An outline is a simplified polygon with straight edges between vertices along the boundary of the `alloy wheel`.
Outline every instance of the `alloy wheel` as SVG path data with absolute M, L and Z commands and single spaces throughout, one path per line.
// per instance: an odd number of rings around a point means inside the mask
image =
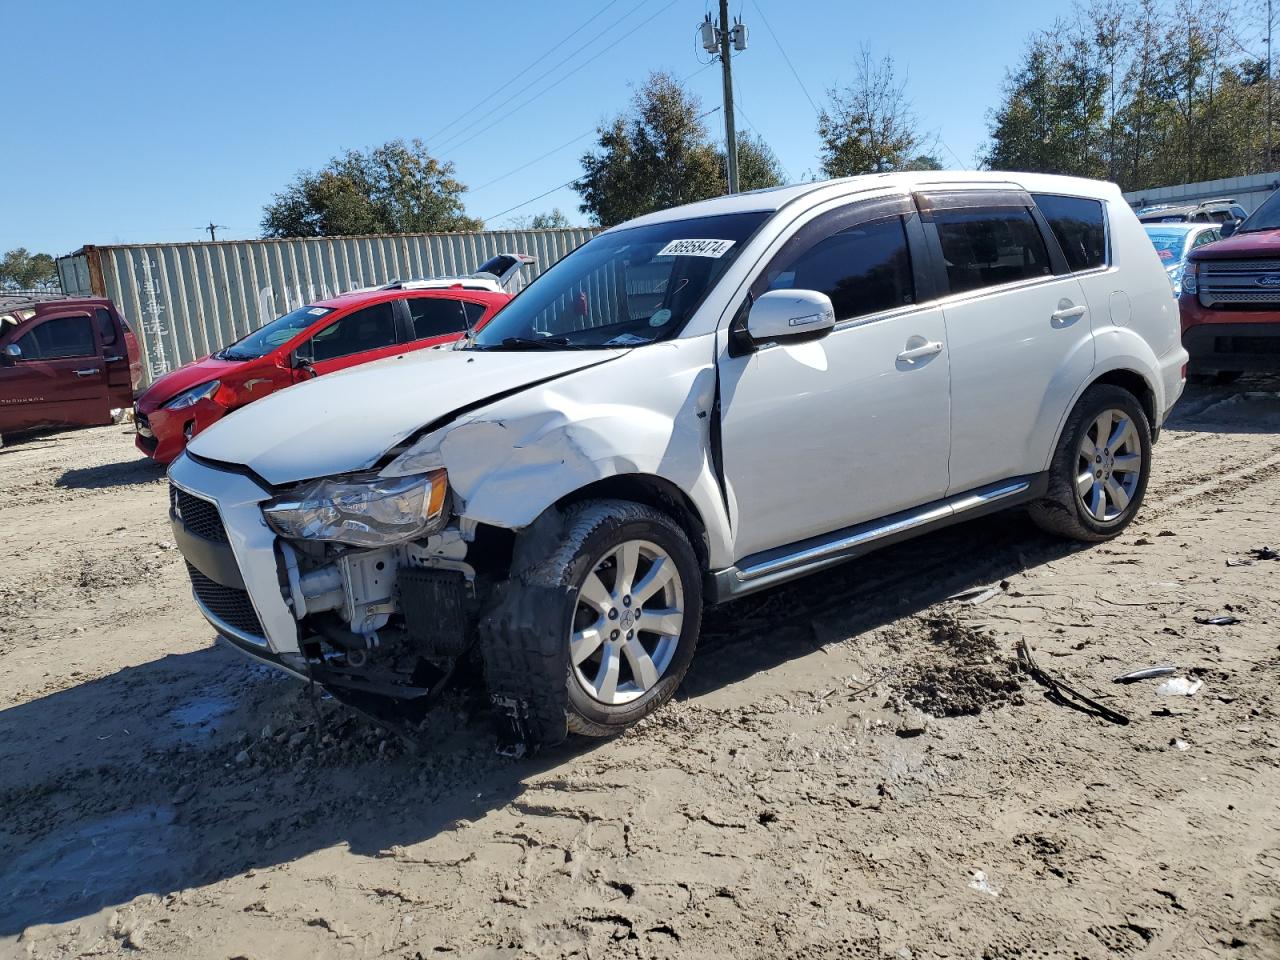
M 1102 412 L 1088 428 L 1080 442 L 1077 461 L 1077 493 L 1084 508 L 1095 521 L 1108 523 L 1119 519 L 1130 505 L 1141 478 L 1143 463 L 1142 449 L 1138 431 L 1129 415 L 1119 409 L 1109 409 Z
M 672 662 L 685 621 L 683 587 L 674 559 L 661 546 L 646 540 L 630 540 L 610 549 L 597 560 L 579 588 L 570 635 L 570 661 L 576 680 L 593 699 L 609 705 L 625 704 L 640 697 L 656 685 Z

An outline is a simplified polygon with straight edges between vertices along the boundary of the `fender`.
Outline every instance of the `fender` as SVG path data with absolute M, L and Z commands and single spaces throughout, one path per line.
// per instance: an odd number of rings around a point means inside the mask
M 1111 372 L 1124 371 L 1138 374 L 1152 392 L 1155 400 L 1154 407 L 1157 418 L 1165 408 L 1165 391 L 1161 376 L 1159 360 L 1145 339 L 1132 329 L 1118 326 L 1107 326 L 1098 330 L 1093 337 L 1096 347 L 1096 356 L 1103 358 L 1096 362 L 1088 378 L 1075 389 L 1065 409 L 1060 412 L 1053 430 L 1053 441 L 1043 461 L 1042 469 L 1047 469 L 1058 445 L 1067 419 L 1085 391 L 1100 378 Z M 1159 427 L 1159 423 L 1151 423 L 1153 431 Z
M 518 531 L 529 525 L 549 506 L 595 481 L 624 475 L 653 476 L 669 481 L 689 497 L 707 533 L 711 564 L 720 566 L 732 562 L 730 527 L 709 455 L 715 372 L 706 338 L 670 342 L 635 351 L 599 369 L 593 367 L 503 399 L 424 436 L 382 472 L 390 477 L 445 467 L 459 518 Z M 690 363 L 673 362 L 672 350 L 685 354 Z M 637 383 L 647 384 L 642 398 L 635 397 Z

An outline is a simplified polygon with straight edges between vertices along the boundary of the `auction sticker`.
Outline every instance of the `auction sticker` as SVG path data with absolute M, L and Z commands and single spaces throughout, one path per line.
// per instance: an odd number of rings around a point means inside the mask
M 682 239 L 672 241 L 656 254 L 657 257 L 670 256 L 689 256 L 717 258 L 722 256 L 734 245 L 735 241 L 729 240 L 707 239 Z

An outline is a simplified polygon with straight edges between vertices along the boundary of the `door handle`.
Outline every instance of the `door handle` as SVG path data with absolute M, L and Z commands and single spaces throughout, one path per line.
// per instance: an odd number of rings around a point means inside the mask
M 112 356 L 104 356 L 103 360 L 108 363 L 121 361 L 125 357 L 118 355 Z
M 79 377 L 85 377 L 95 375 L 100 373 L 100 368 L 85 368 L 74 370 L 75 375 Z
M 1085 315 L 1088 309 L 1085 305 L 1063 306 L 1051 314 L 1051 319 L 1056 322 L 1065 324 L 1076 320 Z
M 917 360 L 937 355 L 943 350 L 943 343 L 938 341 L 929 341 L 919 346 L 909 348 L 899 353 L 896 357 L 897 361 L 911 363 Z

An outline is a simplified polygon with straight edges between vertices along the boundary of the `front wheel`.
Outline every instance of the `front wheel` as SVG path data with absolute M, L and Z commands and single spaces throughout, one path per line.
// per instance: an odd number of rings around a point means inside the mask
M 1029 506 L 1030 517 L 1044 530 L 1074 539 L 1095 542 L 1114 538 L 1132 521 L 1142 502 L 1149 476 L 1151 456 L 1151 427 L 1139 400 L 1121 387 L 1103 384 L 1088 389 L 1069 416 L 1050 468 L 1047 496 Z
M 567 719 L 569 731 L 592 736 L 608 736 L 624 730 L 671 699 L 689 666 L 699 636 L 702 604 L 700 565 L 683 529 L 665 514 L 645 505 L 619 500 L 596 500 L 574 505 L 566 511 L 562 538 L 554 551 L 526 574 L 527 581 L 553 587 L 570 587 L 573 592 L 573 611 L 565 640 L 569 651 L 567 675 Z

